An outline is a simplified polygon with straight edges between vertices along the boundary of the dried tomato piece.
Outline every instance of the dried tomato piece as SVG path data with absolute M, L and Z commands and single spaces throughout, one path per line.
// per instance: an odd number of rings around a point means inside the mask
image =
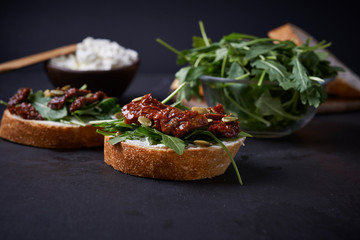
M 217 105 L 212 107 L 208 107 L 209 112 L 212 113 L 217 114 L 221 114 L 225 115 L 226 114 L 222 104 L 217 104 Z
M 183 111 L 179 109 L 172 107 L 168 106 L 167 108 L 160 111 L 153 118 L 156 129 L 166 134 L 172 135 L 179 138 L 183 137 L 187 133 L 198 128 L 204 127 L 208 125 L 208 120 L 203 114 L 199 114 L 198 112 L 189 110 Z
M 167 106 L 163 104 L 159 101 L 158 100 L 151 97 L 151 94 L 147 94 L 137 101 L 133 101 L 123 106 L 122 111 L 123 115 L 125 118 L 125 123 L 130 124 L 132 123 L 139 124 L 138 119 L 139 116 L 142 116 L 152 120 L 155 114 L 159 111 L 166 108 Z
M 70 112 L 73 112 L 79 109 L 80 109 L 86 105 L 102 100 L 108 97 L 107 96 L 105 93 L 101 91 L 97 91 L 89 97 L 79 97 L 73 101 L 73 102 L 70 106 Z
M 193 111 L 189 110 L 183 111 L 177 108 L 166 105 L 151 97 L 151 94 L 147 94 L 140 99 L 132 102 L 126 105 L 122 108 L 122 112 L 125 118 L 125 123 L 129 124 L 132 123 L 139 124 L 138 119 L 140 116 L 148 118 L 153 122 L 156 129 L 166 134 L 181 138 L 188 133 L 196 129 L 207 126 L 209 131 L 213 133 L 215 136 L 231 138 L 237 136 L 240 131 L 239 125 L 237 121 L 224 123 L 221 119 L 226 116 L 225 112 L 221 103 L 208 109 L 210 113 L 201 114 L 197 111 Z M 213 121 L 209 123 L 207 119 L 212 119 Z
M 15 114 L 20 116 L 24 119 L 35 120 L 43 120 L 43 119 L 40 113 L 33 107 L 31 103 L 22 102 L 20 105 L 16 106 L 9 106 L 8 109 L 9 110 L 11 114 Z
M 54 110 L 62 109 L 65 104 L 66 100 L 70 98 L 75 97 L 83 96 L 91 92 L 90 90 L 84 90 L 76 88 L 71 88 L 67 90 L 66 90 L 64 94 L 65 95 L 57 96 L 55 97 L 48 102 L 48 107 L 49 107 Z
M 238 122 L 236 121 L 228 122 L 224 122 L 220 120 L 218 120 L 210 123 L 208 130 L 209 131 L 215 135 L 215 136 L 220 137 L 232 138 L 237 136 L 240 132 L 240 128 Z
M 8 104 L 8 106 L 16 106 L 16 105 L 26 101 L 28 97 L 31 92 L 31 89 L 29 88 L 20 88 L 17 93 L 9 99 Z

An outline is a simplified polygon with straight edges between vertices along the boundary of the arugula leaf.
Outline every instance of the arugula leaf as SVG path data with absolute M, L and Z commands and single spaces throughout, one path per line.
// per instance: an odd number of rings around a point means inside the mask
M 185 87 L 187 83 L 185 82 L 181 84 L 180 84 L 175 91 L 174 91 L 167 97 L 162 101 L 161 102 L 162 104 L 166 104 L 169 101 L 180 91 L 181 91 L 181 89 Z
M 222 48 L 220 48 L 215 51 L 216 59 L 215 57 L 214 63 L 224 59 L 227 55 L 228 53 L 228 49 L 224 47 Z
M 111 133 L 103 131 L 99 129 L 96 129 L 96 132 L 105 136 L 114 136 L 115 138 L 115 133 Z
M 94 127 L 98 127 L 103 128 L 104 131 L 109 132 L 121 132 L 130 131 L 134 130 L 138 128 L 138 126 L 134 124 L 125 124 L 124 119 L 121 119 L 117 120 L 99 121 L 95 121 L 95 123 L 92 123 Z
M 315 52 L 315 53 L 320 61 L 325 61 L 329 55 L 328 52 Z M 312 52 L 307 52 L 310 53 L 314 53 Z
M 229 70 L 227 74 L 228 74 L 228 78 L 235 79 L 244 75 L 244 71 L 240 65 L 239 63 L 235 62 L 234 61 L 231 65 Z
M 155 129 L 153 129 L 151 130 L 158 134 L 162 137 L 162 141 L 165 145 L 166 146 L 174 150 L 177 154 L 182 155 L 185 149 L 186 145 L 184 141 L 179 138 L 168 135 L 165 134 Z
M 302 104 L 309 104 L 310 106 L 314 106 L 316 109 L 326 98 L 326 92 L 324 92 L 322 87 L 320 86 L 312 86 L 312 87 L 303 92 L 300 93 L 300 97 Z
M 32 104 L 34 107 L 41 115 L 44 119 L 52 120 L 52 121 L 61 119 L 67 116 L 68 115 L 66 107 L 61 108 L 63 109 L 58 110 L 54 110 L 48 107 L 47 103 L 52 99 L 48 97 L 44 97 L 43 91 L 40 90 L 31 96 L 32 102 Z
M 182 68 L 181 70 L 176 73 L 176 77 L 179 81 L 179 84 L 187 83 L 189 83 L 184 86 L 184 88 L 180 90 L 177 96 L 177 99 L 185 99 L 190 100 L 191 97 L 195 95 L 199 100 L 201 97 L 198 91 L 198 90 L 200 86 L 200 82 L 199 77 L 203 75 L 204 75 L 205 67 L 193 67 L 189 66 L 189 67 Z M 197 91 L 193 90 L 197 88 Z
M 181 68 L 175 75 L 175 77 L 179 80 L 179 84 L 181 84 L 187 82 L 187 76 L 192 68 L 193 67 L 189 66 L 187 67 Z M 189 85 L 190 84 L 186 84 L 186 86 L 178 93 L 177 98 L 179 100 L 185 99 L 189 99 L 191 98 L 192 90 Z
M 162 135 L 162 141 L 165 145 L 174 150 L 177 154 L 182 155 L 184 151 L 186 145 L 185 144 L 181 139 L 177 138 L 167 135 Z
M 254 137 L 252 135 L 246 132 L 242 131 L 241 131 L 238 136 L 241 137 Z
M 160 143 L 162 139 L 162 136 L 158 133 L 154 131 L 151 127 L 142 126 L 136 129 L 137 132 L 143 134 L 143 136 L 147 136 L 150 140 L 151 139 L 153 144 L 156 143 Z
M 79 116 L 85 115 L 92 116 L 98 119 L 110 119 L 112 114 L 121 111 L 121 110 L 120 106 L 115 102 L 117 102 L 117 98 L 113 97 L 114 98 L 108 98 L 104 99 L 98 103 L 91 105 L 81 109 L 77 110 L 72 113 L 74 115 L 81 115 Z
M 280 85 L 281 86 L 286 90 L 291 88 L 295 86 L 294 85 L 290 80 L 289 76 L 290 77 L 291 75 L 287 70 L 285 66 L 280 63 L 270 60 L 264 60 L 260 59 L 252 63 L 252 66 L 256 67 L 260 69 L 266 70 L 270 80 L 273 81 L 278 81 Z
M 302 92 L 309 88 L 311 84 L 310 80 L 308 76 L 305 68 L 300 61 L 298 57 L 299 56 L 294 56 L 289 64 L 293 66 L 292 74 L 293 73 L 292 79 L 294 80 L 294 85 L 293 87 L 301 92 Z
M 222 38 L 222 40 L 227 41 L 235 40 L 246 39 L 257 39 L 258 37 L 246 34 L 236 33 L 232 33 L 228 35 L 227 35 Z
M 202 37 L 194 36 L 193 37 L 193 45 L 192 43 L 193 48 L 198 48 L 206 46 L 204 39 Z M 211 39 L 208 39 L 209 43 L 211 43 Z
M 58 121 L 68 124 L 76 125 L 81 126 L 86 126 L 86 124 L 90 121 L 87 119 L 83 119 L 78 116 L 67 116 L 61 119 L 57 120 Z
M 111 145 L 114 145 L 120 142 L 122 142 L 128 139 L 133 139 L 132 134 L 131 136 L 130 132 L 126 132 L 121 135 L 117 136 L 116 136 L 112 138 L 108 141 Z
M 275 115 L 279 115 L 283 117 L 288 118 L 292 120 L 298 120 L 302 118 L 304 116 L 296 116 L 288 113 L 283 109 L 280 98 L 274 98 L 271 96 L 269 91 L 265 91 L 255 103 L 255 105 L 257 108 L 259 113 L 264 116 Z
M 245 60 L 248 61 L 257 57 L 260 55 L 265 54 L 277 48 L 279 48 L 283 46 L 285 44 L 278 43 L 280 44 L 268 44 L 256 45 L 252 46 L 246 54 L 245 56 Z

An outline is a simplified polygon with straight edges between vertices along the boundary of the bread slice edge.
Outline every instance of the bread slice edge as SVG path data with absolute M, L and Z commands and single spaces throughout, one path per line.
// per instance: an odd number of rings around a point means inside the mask
M 104 137 L 96 132 L 96 128 L 91 125 L 82 126 L 58 123 L 49 121 L 35 120 L 28 120 L 12 114 L 6 109 L 3 114 L 0 127 L 0 137 L 9 141 L 25 145 L 44 148 L 61 149 L 73 149 L 102 146 L 103 145 Z
M 133 143 L 123 142 L 114 145 L 108 144 L 109 137 L 104 137 L 104 159 L 105 163 L 117 170 L 127 174 L 143 177 L 159 179 L 174 180 L 184 181 L 211 178 L 223 174 L 229 166 L 231 161 L 227 154 L 220 146 L 200 147 L 194 147 L 186 148 L 183 154 L 179 155 L 169 147 L 161 148 L 141 146 Z M 226 144 L 226 146 L 234 158 L 239 149 L 244 143 L 245 137 Z

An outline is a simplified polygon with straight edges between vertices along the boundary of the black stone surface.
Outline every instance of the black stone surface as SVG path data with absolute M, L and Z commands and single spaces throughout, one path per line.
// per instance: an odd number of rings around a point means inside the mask
M 103 148 L 62 151 L 37 148 L 16 144 L 0 139 L 0 239 L 207 239 L 358 239 L 360 222 L 360 150 L 359 146 L 360 112 L 318 115 L 306 127 L 290 136 L 278 139 L 248 139 L 237 155 L 236 160 L 245 185 L 238 185 L 234 170 L 230 167 L 224 175 L 208 180 L 181 182 L 148 179 L 122 174 L 103 163 Z M 52 87 L 43 72 L 35 71 L 30 68 L 0 75 L 0 99 L 7 100 L 19 87 L 30 86 L 36 90 Z M 139 74 L 120 101 L 124 103 L 148 91 L 160 99 L 167 96 L 173 74 Z

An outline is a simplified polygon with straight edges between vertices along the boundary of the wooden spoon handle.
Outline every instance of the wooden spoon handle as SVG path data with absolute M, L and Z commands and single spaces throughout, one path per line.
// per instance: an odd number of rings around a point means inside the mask
M 52 58 L 72 53 L 76 51 L 77 45 L 78 44 L 73 44 L 61 47 L 51 50 L 36 54 L 13 60 L 3 63 L 0 64 L 0 73 L 2 73 L 13 70 L 28 66 L 34 64 L 51 59 Z

